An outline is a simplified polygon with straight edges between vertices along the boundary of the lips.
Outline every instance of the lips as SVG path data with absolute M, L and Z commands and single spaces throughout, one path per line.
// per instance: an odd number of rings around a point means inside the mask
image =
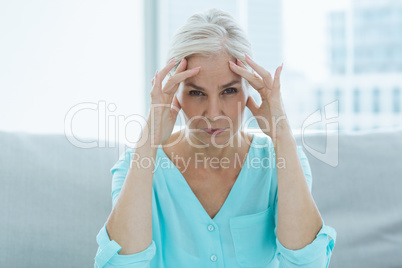
M 221 133 L 226 129 L 224 128 L 214 128 L 210 129 L 203 129 L 205 132 L 211 135 L 217 135 Z

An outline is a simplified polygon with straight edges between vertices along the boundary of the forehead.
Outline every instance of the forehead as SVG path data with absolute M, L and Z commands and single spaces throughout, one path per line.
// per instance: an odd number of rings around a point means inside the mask
M 235 61 L 235 58 L 222 54 L 219 55 L 206 57 L 204 56 L 193 56 L 188 59 L 187 70 L 195 67 L 202 66 L 198 74 L 185 80 L 185 83 L 193 83 L 200 86 L 211 87 L 217 87 L 221 85 L 225 84 L 234 80 L 241 80 L 241 76 L 233 72 L 229 67 L 229 60 Z

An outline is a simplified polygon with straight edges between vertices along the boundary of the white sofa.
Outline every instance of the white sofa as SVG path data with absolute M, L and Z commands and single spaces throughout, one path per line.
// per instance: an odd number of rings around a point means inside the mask
M 40 135 L 21 133 L 0 132 L 0 234 L 0 267 L 92 267 L 97 248 L 96 235 L 106 220 L 111 210 L 111 178 L 110 169 L 120 156 L 118 148 L 103 148 L 81 149 L 71 144 L 64 135 Z M 402 128 L 391 131 L 380 131 L 368 133 L 339 133 L 339 144 L 328 144 L 327 151 L 339 153 L 339 164 L 335 168 L 313 156 L 306 147 L 323 151 L 326 145 L 326 135 L 322 133 L 304 135 L 304 145 L 300 135 L 295 135 L 298 145 L 303 146 L 311 166 L 313 177 L 312 193 L 316 203 L 327 225 L 334 227 L 337 232 L 337 239 L 329 267 L 349 268 L 364 267 L 402 267 Z

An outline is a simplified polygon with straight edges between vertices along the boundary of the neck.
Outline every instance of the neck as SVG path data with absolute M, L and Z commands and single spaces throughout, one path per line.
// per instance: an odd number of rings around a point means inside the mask
M 236 154 L 241 154 L 247 147 L 248 149 L 251 142 L 246 134 L 240 131 L 235 132 L 237 133 L 221 144 L 213 144 L 212 142 L 207 144 L 200 140 L 194 135 L 190 133 L 186 132 L 184 141 L 188 149 L 186 153 L 187 157 L 194 159 L 193 163 L 194 165 L 195 160 L 198 161 L 198 165 L 203 165 L 205 169 L 217 171 L 222 169 L 222 166 L 227 166 L 231 164 L 234 160 L 236 158 Z M 225 162 L 227 164 L 221 164 Z

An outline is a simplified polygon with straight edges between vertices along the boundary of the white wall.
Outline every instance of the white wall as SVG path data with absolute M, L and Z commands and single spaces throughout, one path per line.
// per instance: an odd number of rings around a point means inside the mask
M 106 106 L 113 102 L 117 109 L 113 112 L 106 111 L 106 117 L 126 117 L 133 114 L 143 114 L 144 104 L 143 41 L 143 12 L 142 1 L 131 1 L 127 0 L 113 1 L 97 0 L 41 1 L 0 1 L 0 131 L 19 131 L 35 133 L 65 133 L 65 116 L 69 117 L 69 112 L 74 106 L 89 107 L 93 106 L 95 110 L 81 109 L 72 119 L 72 131 L 75 136 L 105 138 L 103 125 L 108 125 L 107 121 L 101 119 L 99 124 L 97 105 L 101 100 Z M 132 140 L 139 128 L 135 123 L 127 126 L 127 137 Z M 119 132 L 119 136 L 124 136 L 124 125 L 119 129 L 110 125 L 109 130 Z M 91 105 L 82 106 L 84 102 Z

